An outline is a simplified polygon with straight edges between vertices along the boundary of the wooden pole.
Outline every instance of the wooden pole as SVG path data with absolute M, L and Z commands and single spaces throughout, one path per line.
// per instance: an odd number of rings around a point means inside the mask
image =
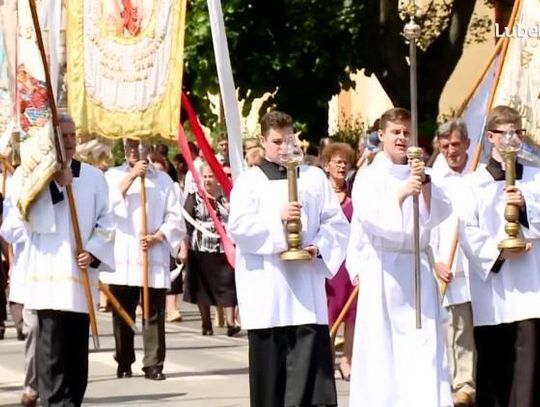
M 120 303 L 112 293 L 107 285 L 99 281 L 99 288 L 104 294 L 106 296 L 114 310 L 124 321 L 135 333 L 139 332 L 134 321 L 130 316 L 125 310 Z
M 52 88 L 48 64 L 40 28 L 35 2 L 35 0 L 29 0 L 29 3 L 37 41 L 40 52 L 44 70 L 49 104 L 51 112 L 54 131 L 55 142 L 57 146 L 57 153 L 59 162 L 63 168 L 67 168 L 67 163 L 63 154 L 63 141 L 59 129 L 59 120 Z M 91 286 L 87 268 L 86 269 L 80 269 L 89 316 L 91 332 L 95 349 L 99 349 L 99 339 L 94 304 L 92 298 Z M 72 187 L 70 184 L 65 186 L 68 200 L 70 215 L 76 246 L 76 251 L 78 254 L 84 251 Z
M 500 51 L 500 61 L 497 67 L 494 80 L 488 100 L 486 115 L 488 114 L 492 107 L 496 95 L 496 91 L 500 80 L 509 43 L 509 37 L 505 37 L 499 41 L 495 49 Z M 456 226 L 447 264 L 449 269 L 452 269 L 459 241 L 459 225 Z M 477 168 L 481 157 L 482 151 L 483 137 L 476 147 L 474 155 L 471 162 L 470 170 L 474 172 Z M 522 3 L 522 0 L 516 0 L 509 21 L 508 25 L 511 29 L 514 25 Z M 442 301 L 448 288 L 448 283 L 439 280 L 440 284 L 441 301 Z M 496 54 L 491 57 L 491 61 L 495 60 Z M 467 107 L 462 105 L 463 110 Z M 480 83 L 483 77 L 477 82 Z M 489 68 L 484 71 L 485 74 Z M 473 93 L 470 98 L 475 94 Z
M 330 335 L 331 339 L 331 343 L 334 344 L 338 329 L 352 305 L 357 299 L 359 292 L 359 285 L 355 286 L 343 308 L 331 328 Z
M 142 254 L 143 278 L 143 312 L 144 322 L 148 323 L 150 316 L 149 282 L 148 248 L 147 249 L 142 250 Z M 141 189 L 140 193 L 141 207 L 141 235 L 146 236 L 148 232 L 147 229 L 147 222 L 146 203 L 147 201 L 145 183 L 145 178 L 141 176 Z

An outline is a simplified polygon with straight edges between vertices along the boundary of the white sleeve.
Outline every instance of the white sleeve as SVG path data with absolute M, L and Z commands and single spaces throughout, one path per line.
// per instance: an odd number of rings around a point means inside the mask
M 108 197 L 107 184 L 103 175 L 99 174 L 95 181 L 96 185 L 95 200 L 96 219 L 94 228 L 88 240 L 85 245 L 84 249 L 89 252 L 101 261 L 101 265 L 97 268 L 101 271 L 111 271 L 115 269 L 114 252 L 114 239 L 115 223 Z
M 467 195 L 470 199 L 469 205 L 462 205 L 460 216 L 460 236 L 459 236 L 462 248 L 469 261 L 471 268 L 484 280 L 486 280 L 493 266 L 499 255 L 499 251 L 497 247 L 497 243 L 489 234 L 486 227 L 482 227 L 485 220 L 479 219 L 478 198 L 473 188 L 469 186 L 469 191 Z
M 251 254 L 264 255 L 274 254 L 282 252 L 287 249 L 287 243 L 285 233 L 285 227 L 281 220 L 280 216 L 279 207 L 275 206 L 275 212 L 261 214 L 259 210 L 259 200 L 253 178 L 252 171 L 248 171 L 241 174 L 236 180 L 231 192 L 230 201 L 230 211 L 228 221 L 228 229 L 229 233 L 237 245 L 243 252 Z
M 317 246 L 321 257 L 330 273 L 329 278 L 337 273 L 345 258 L 350 229 L 350 225 L 343 212 L 339 203 L 326 178 L 322 175 L 320 182 L 321 184 L 321 193 L 319 198 L 322 202 L 322 210 L 318 219 L 319 225 L 317 232 L 310 244 Z
M 170 182 L 166 196 L 165 211 L 163 218 L 163 222 L 159 228 L 159 231 L 165 236 L 168 246 L 169 251 L 172 257 L 176 258 L 180 247 L 180 244 L 186 235 L 186 226 L 182 214 L 182 199 L 179 194 L 181 193 L 178 184 Z

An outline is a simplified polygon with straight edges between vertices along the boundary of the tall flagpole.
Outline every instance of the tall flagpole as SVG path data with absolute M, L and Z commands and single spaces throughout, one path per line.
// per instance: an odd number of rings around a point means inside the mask
M 422 152 L 418 145 L 418 131 L 417 88 L 417 46 L 416 41 L 420 35 L 420 27 L 415 21 L 416 5 L 414 0 L 410 0 L 407 12 L 410 19 L 404 28 L 404 35 L 409 42 L 410 85 L 411 117 L 411 145 L 407 152 L 407 156 L 411 162 L 416 159 L 421 159 Z M 419 216 L 419 195 L 413 195 L 413 232 L 414 254 L 414 271 L 415 305 L 416 329 L 422 329 L 421 312 L 421 306 L 420 243 Z
M 51 111 L 55 144 L 57 148 L 57 155 L 62 168 L 66 168 L 67 164 L 64 154 L 63 142 L 59 126 L 59 121 L 48 67 L 46 55 L 40 28 L 39 20 L 36 9 L 35 0 L 29 0 L 29 3 L 36 36 L 37 44 L 39 48 L 43 65 L 45 76 L 50 109 Z M 82 281 L 84 289 L 89 316 L 94 348 L 99 350 L 99 339 L 94 305 L 89 277 L 87 269 L 80 268 Z M 76 246 L 76 250 L 77 254 L 84 252 L 73 192 L 71 184 L 65 185 L 68 199 L 71 220 Z

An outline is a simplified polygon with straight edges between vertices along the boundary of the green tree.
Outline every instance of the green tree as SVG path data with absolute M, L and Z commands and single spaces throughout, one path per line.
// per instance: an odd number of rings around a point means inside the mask
M 355 86 L 349 74 L 363 68 L 367 75 L 375 74 L 394 104 L 409 107 L 409 85 L 408 48 L 401 33 L 406 17 L 398 6 L 399 0 L 358 1 L 352 0 L 281 0 L 271 1 L 223 0 L 222 4 L 234 77 L 241 98 L 246 98 L 245 109 L 249 109 L 252 100 L 268 92 L 278 91 L 260 109 L 264 110 L 270 106 L 289 112 L 306 131 L 304 136 L 311 140 L 317 140 L 327 134 L 328 102 L 332 95 Z M 487 17 L 473 17 L 474 6 L 478 0 L 449 0 L 434 3 L 417 19 L 422 28 L 422 36 L 418 53 L 419 115 L 421 124 L 427 127 L 433 126 L 438 113 L 438 104 L 441 92 L 460 58 L 466 41 L 483 41 L 489 24 Z M 206 0 L 191 0 L 187 21 L 185 86 L 191 93 L 204 122 L 209 125 L 213 119 L 208 111 L 207 92 L 218 92 L 217 79 Z M 470 22 L 472 29 L 468 37 L 468 29 Z

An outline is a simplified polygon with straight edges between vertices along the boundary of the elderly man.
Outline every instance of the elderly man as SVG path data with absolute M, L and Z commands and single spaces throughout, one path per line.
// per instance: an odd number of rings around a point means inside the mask
M 473 331 L 473 326 L 468 273 L 468 262 L 459 246 L 451 270 L 447 265 L 457 227 L 460 208 L 467 203 L 467 196 L 464 179 L 468 162 L 467 150 L 470 144 L 467 129 L 463 120 L 456 118 L 440 126 L 437 132 L 437 139 L 441 152 L 431 174 L 432 178 L 438 183 L 444 185 L 446 193 L 452 203 L 452 215 L 433 230 L 431 237 L 431 243 L 436 261 L 435 268 L 438 276 L 448 287 L 443 303 L 449 314 L 447 325 L 447 351 L 454 401 L 454 405 L 458 407 L 465 407 L 474 405 L 475 393 L 475 372 L 476 356 Z
M 38 392 L 43 406 L 80 406 L 87 386 L 88 368 L 88 345 L 89 325 L 88 308 L 79 269 L 88 269 L 91 284 L 94 289 L 93 298 L 97 298 L 98 269 L 109 271 L 114 267 L 113 248 L 114 224 L 108 200 L 107 186 L 100 170 L 73 159 L 76 148 L 75 124 L 68 115 L 60 115 L 60 123 L 67 167 L 58 171 L 54 179 L 39 195 L 29 214 L 28 222 L 13 222 L 12 227 L 25 229 L 26 270 L 25 309 L 37 311 L 39 327 L 37 348 Z M 77 254 L 69 212 L 69 206 L 65 188 L 71 184 L 77 208 L 83 251 Z M 18 169 L 14 175 L 13 188 L 18 189 L 17 178 L 23 175 Z

